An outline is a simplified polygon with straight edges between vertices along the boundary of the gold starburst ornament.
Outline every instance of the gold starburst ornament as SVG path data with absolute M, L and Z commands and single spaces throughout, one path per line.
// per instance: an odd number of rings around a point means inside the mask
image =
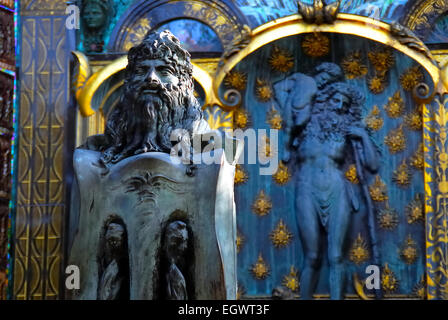
M 394 170 L 392 179 L 398 186 L 402 187 L 406 187 L 410 185 L 412 177 L 411 172 L 408 167 L 405 160 L 403 160 L 403 161 L 396 170 Z
M 239 164 L 237 164 L 235 170 L 235 174 L 234 181 L 235 185 L 240 185 L 246 183 L 248 179 L 248 175 L 243 166 Z
M 420 67 L 416 66 L 417 67 L 412 67 L 405 71 L 400 77 L 400 81 L 402 86 L 404 90 L 408 91 L 412 91 L 419 83 L 423 81 L 424 77 Z
M 267 114 L 267 121 L 266 121 L 270 126 L 271 129 L 275 129 L 278 130 L 282 129 L 283 120 L 280 113 L 273 107 L 272 107 L 270 111 Z
M 383 76 L 376 75 L 374 76 L 369 78 L 368 81 L 368 86 L 370 91 L 375 94 L 379 94 L 383 92 L 385 90 L 386 86 L 386 78 Z
M 375 105 L 372 109 L 372 110 L 369 114 L 365 119 L 364 121 L 367 127 L 371 129 L 372 130 L 376 131 L 380 130 L 383 126 L 384 122 L 383 118 L 380 115 L 380 109 Z
M 291 265 L 289 274 L 288 274 L 284 276 L 282 281 L 282 285 L 294 292 L 296 292 L 298 291 L 300 286 L 297 271 L 294 267 L 293 265 L 292 267 Z
M 401 95 L 400 91 L 396 91 L 394 95 L 388 99 L 388 103 L 383 107 L 390 118 L 398 118 L 402 116 L 405 108 L 405 104 L 401 96 Z
M 224 84 L 229 87 L 241 91 L 245 89 L 246 87 L 247 80 L 247 76 L 245 73 L 234 70 L 233 70 L 228 74 L 227 74 L 224 80 Z
M 237 234 L 236 243 L 237 253 L 239 253 L 245 241 L 245 236 L 244 238 L 243 234 L 238 231 L 237 230 Z
M 414 296 L 422 300 L 425 300 L 427 296 L 426 289 L 426 275 L 422 275 L 422 276 L 419 282 L 414 286 L 413 291 Z
M 420 143 L 419 146 L 416 151 L 411 157 L 410 160 L 410 164 L 415 168 L 419 170 L 423 170 L 424 166 L 424 152 L 423 143 Z
M 270 269 L 269 267 L 264 260 L 261 254 L 261 252 L 258 257 L 258 258 L 257 262 L 253 264 L 250 270 L 254 278 L 258 280 L 262 280 L 268 277 L 270 273 Z
M 424 213 L 424 207 L 422 199 L 422 195 L 418 192 L 414 197 L 414 199 L 407 205 L 405 209 L 407 221 L 410 224 L 418 223 L 420 222 L 424 222 L 425 218 Z
M 249 115 L 247 111 L 243 109 L 239 108 L 241 109 L 236 110 L 234 114 L 234 123 L 237 128 L 244 129 L 248 126 L 249 120 Z
M 255 90 L 256 96 L 261 102 L 266 102 L 270 100 L 273 96 L 273 91 L 271 85 L 265 80 L 257 79 L 256 82 L 256 86 Z
M 368 70 L 366 66 L 362 61 L 361 54 L 359 51 L 357 51 L 350 54 L 345 58 L 342 60 L 341 65 L 344 71 L 345 75 L 347 79 L 355 79 L 366 75 Z
M 302 48 L 305 54 L 311 57 L 316 58 L 326 56 L 330 51 L 330 42 L 329 37 L 321 33 L 315 33 L 311 34 L 305 35 L 302 41 Z
M 272 203 L 269 197 L 265 194 L 264 190 L 261 190 L 257 196 L 253 204 L 252 205 L 252 210 L 256 215 L 261 216 L 259 217 L 264 216 L 268 214 L 272 208 Z
M 422 129 L 423 125 L 423 119 L 422 114 L 417 110 L 415 110 L 411 112 L 407 114 L 406 114 L 404 119 L 406 126 L 410 129 L 415 131 L 419 131 Z
M 371 197 L 373 201 L 380 202 L 382 202 L 388 200 L 387 189 L 387 187 L 385 183 L 384 183 L 379 175 L 377 175 L 373 184 L 369 186 L 369 192 Z
M 394 272 L 389 268 L 388 263 L 385 263 L 385 265 L 382 271 L 381 276 L 381 285 L 383 290 L 389 293 L 391 293 L 397 291 L 399 287 L 399 282 Z
M 387 205 L 385 209 L 380 210 L 379 214 L 378 215 L 378 223 L 380 227 L 381 228 L 387 230 L 392 230 L 396 228 L 398 224 L 398 215 L 396 211 Z
M 280 160 L 276 173 L 272 176 L 275 183 L 276 183 L 279 185 L 284 185 L 288 183 L 291 177 L 291 175 L 287 166 L 281 161 Z
M 275 248 L 281 248 L 285 247 L 290 243 L 293 236 L 291 232 L 288 229 L 286 225 L 283 221 L 284 220 L 280 220 L 276 227 L 270 234 L 270 238 Z
M 357 237 L 353 243 L 349 254 L 349 260 L 356 264 L 357 265 L 359 265 L 368 260 L 370 255 L 369 256 L 369 251 L 367 245 L 365 241 L 362 237 L 360 233 L 359 233 Z
M 236 299 L 239 300 L 245 295 L 246 291 L 245 287 L 241 284 L 242 283 L 237 282 L 237 290 Z
M 385 144 L 388 146 L 389 151 L 391 154 L 395 154 L 404 150 L 405 150 L 406 146 L 406 138 L 403 130 L 403 126 L 401 124 L 397 129 L 393 129 L 388 133 L 384 139 Z
M 280 49 L 279 47 L 275 46 L 274 47 L 269 58 L 269 63 L 272 69 L 279 72 L 285 73 L 291 70 L 294 66 L 294 60 L 293 56 L 288 50 L 284 49 Z
M 377 71 L 381 74 L 385 74 L 395 63 L 395 59 L 392 50 L 388 49 L 383 49 L 385 50 L 379 50 L 373 51 L 368 53 L 368 57 L 371 63 L 375 69 Z
M 400 253 L 400 257 L 405 263 L 410 265 L 416 262 L 416 261 L 418 257 L 418 251 L 416 242 L 412 239 L 411 235 L 408 235 L 408 237 L 403 244 Z

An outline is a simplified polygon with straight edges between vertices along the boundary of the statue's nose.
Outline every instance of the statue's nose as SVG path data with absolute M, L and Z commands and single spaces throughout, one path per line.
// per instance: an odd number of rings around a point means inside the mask
M 148 80 L 149 84 L 156 85 L 160 82 L 160 80 L 155 71 L 156 70 L 152 70 L 148 73 L 147 78 L 147 82 Z

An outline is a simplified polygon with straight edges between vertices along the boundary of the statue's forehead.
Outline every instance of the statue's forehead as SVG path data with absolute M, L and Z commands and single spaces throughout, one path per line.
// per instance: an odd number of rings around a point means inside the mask
M 337 91 L 331 96 L 336 97 L 338 97 L 344 100 L 345 100 L 349 101 L 350 99 L 347 93 L 342 92 L 338 91 Z
M 154 67 L 166 65 L 170 65 L 167 62 L 161 59 L 144 59 L 137 61 L 136 65 L 143 67 Z

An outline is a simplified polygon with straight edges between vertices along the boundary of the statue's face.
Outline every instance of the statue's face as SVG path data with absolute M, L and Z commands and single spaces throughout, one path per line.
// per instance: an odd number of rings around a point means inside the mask
M 100 28 L 105 24 L 106 20 L 106 16 L 105 14 L 99 5 L 94 3 L 89 3 L 91 4 L 87 4 L 84 10 L 83 14 L 83 18 L 87 27 L 90 29 L 96 29 Z
M 343 94 L 339 92 L 337 92 L 329 99 L 328 104 L 328 108 L 335 111 L 340 114 L 345 113 L 348 109 L 350 101 L 348 97 Z
M 331 75 L 326 72 L 323 72 L 319 73 L 314 77 L 318 88 L 321 89 L 331 80 Z
M 124 231 L 123 227 L 119 224 L 114 223 L 110 223 L 108 227 L 106 234 L 106 240 L 108 244 L 111 248 L 117 249 L 121 247 L 123 245 Z
M 147 60 L 144 60 L 137 63 L 134 69 L 134 73 L 133 82 L 136 87 L 138 93 L 145 95 L 149 94 L 156 95 L 159 93 L 159 89 L 162 84 L 165 88 L 170 84 L 176 87 L 179 83 L 179 78 L 177 77 L 175 69 L 171 65 L 164 61 L 159 59 L 151 59 Z

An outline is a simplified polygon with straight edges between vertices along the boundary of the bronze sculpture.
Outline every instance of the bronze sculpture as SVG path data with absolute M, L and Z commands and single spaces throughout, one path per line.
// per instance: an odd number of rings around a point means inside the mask
M 364 98 L 359 90 L 347 84 L 335 81 L 337 77 L 336 67 L 332 62 L 317 67 L 319 76 L 315 78 L 317 90 L 309 92 L 305 96 L 311 96 L 310 103 L 302 103 L 291 110 L 293 122 L 289 132 L 294 143 L 287 146 L 296 156 L 294 165 L 298 166 L 296 185 L 296 213 L 305 259 L 301 279 L 301 298 L 311 299 L 317 284 L 318 276 L 321 265 L 322 254 L 321 249 L 324 242 L 328 243 L 327 253 L 330 266 L 329 286 L 331 299 L 343 299 L 345 278 L 343 249 L 350 223 L 350 214 L 359 210 L 359 200 L 352 187 L 344 177 L 343 167 L 347 159 L 356 159 L 358 172 L 365 170 L 375 172 L 378 168 L 377 152 L 361 120 L 361 109 Z M 308 77 L 297 73 L 294 78 Z M 291 98 L 294 99 L 296 93 L 290 92 Z M 277 90 L 281 88 L 282 84 L 277 84 Z
M 235 239 L 236 229 L 233 196 L 234 163 L 229 163 L 222 147 L 215 148 L 213 155 L 221 160 L 214 164 L 196 163 L 197 169 L 193 173 L 191 163 L 175 163 L 171 153 L 181 140 L 191 147 L 191 139 L 209 131 L 209 126 L 202 116 L 201 108 L 193 93 L 192 66 L 189 53 L 182 48 L 178 39 L 168 31 L 153 31 L 146 36 L 142 43 L 130 50 L 125 76 L 124 91 L 118 105 L 110 112 L 104 134 L 88 137 L 86 143 L 76 150 L 74 156 L 74 167 L 78 192 L 74 197 L 73 203 L 80 203 L 72 211 L 73 242 L 69 262 L 81 268 L 81 290 L 70 293 L 75 299 L 234 299 L 236 295 L 236 256 Z M 238 159 L 242 146 L 237 142 L 234 159 Z M 219 262 L 210 265 L 210 260 Z
M 179 40 L 170 32 L 166 31 L 149 33 L 141 43 L 129 51 L 123 95 L 119 105 L 115 107 L 108 118 L 104 135 L 94 137 L 100 143 L 98 147 L 102 154 L 100 161 L 105 166 L 118 162 L 124 158 L 141 153 L 158 151 L 169 153 L 172 146 L 171 135 L 175 129 L 185 129 L 189 134 L 204 133 L 210 130 L 208 124 L 202 117 L 200 106 L 193 92 L 192 66 L 189 53 L 181 47 Z

